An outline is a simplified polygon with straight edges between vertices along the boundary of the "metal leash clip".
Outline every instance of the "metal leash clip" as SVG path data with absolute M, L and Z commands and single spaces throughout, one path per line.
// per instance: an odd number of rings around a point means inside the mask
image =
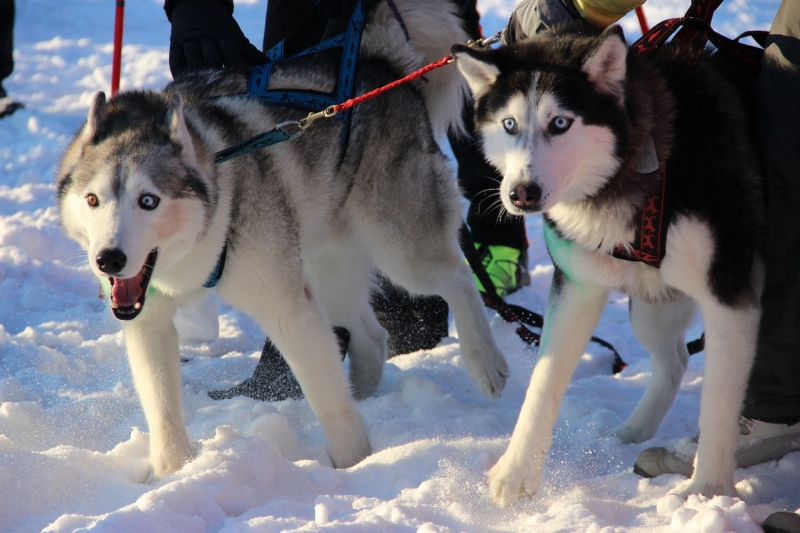
M 309 113 L 307 116 L 296 123 L 300 129 L 304 131 L 306 129 L 316 120 L 320 118 L 330 118 L 334 117 L 338 113 L 333 105 L 322 111 Z
M 472 48 L 485 49 L 501 40 L 501 36 L 502 32 L 497 32 L 496 34 L 490 37 L 483 38 L 476 40 L 469 40 L 467 45 Z

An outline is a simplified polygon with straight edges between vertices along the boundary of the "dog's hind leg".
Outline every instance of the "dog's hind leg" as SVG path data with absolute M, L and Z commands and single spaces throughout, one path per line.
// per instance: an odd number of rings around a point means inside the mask
M 178 470 L 193 457 L 183 418 L 180 359 L 177 330 L 172 323 L 176 308 L 171 299 L 155 292 L 149 295 L 140 315 L 134 319 L 123 323 L 124 336 L 135 386 L 146 417 L 150 433 L 150 456 L 154 477 L 161 478 Z
M 370 304 L 370 291 L 372 287 L 372 262 L 363 248 L 353 241 L 343 242 L 337 241 L 335 245 L 305 263 L 312 284 L 311 291 L 324 309 L 331 325 L 345 327 L 350 334 L 348 353 L 350 360 L 350 382 L 354 396 L 359 399 L 373 395 L 380 382 L 384 363 L 387 357 L 387 344 L 388 334 L 377 320 Z
M 294 373 L 312 410 L 320 421 L 327 439 L 331 458 L 335 468 L 345 468 L 355 465 L 372 452 L 363 424 L 363 421 L 350 394 L 350 388 L 344 373 L 334 335 L 315 302 L 301 294 L 294 302 L 283 302 L 286 307 L 276 318 L 275 323 L 265 324 L 266 330 L 272 334 L 272 339 Z
M 225 275 L 218 288 L 219 295 L 251 315 L 268 334 L 296 377 L 312 410 L 320 422 L 328 442 L 330 456 L 335 467 L 346 468 L 358 463 L 371 452 L 363 421 L 350 392 L 334 334 L 301 264 L 299 254 L 292 257 L 290 244 L 280 243 L 271 245 L 283 250 L 285 255 L 266 253 L 247 255 L 252 248 L 243 246 L 229 257 Z
M 383 247 L 382 253 L 374 254 L 379 269 L 392 280 L 413 293 L 438 295 L 445 299 L 453 312 L 460 341 L 462 356 L 468 373 L 480 390 L 490 397 L 498 397 L 503 389 L 509 373 L 505 358 L 495 344 L 481 298 L 475 285 L 471 271 L 466 263 L 454 237 L 430 241 L 431 246 L 420 246 L 419 240 L 406 246 L 398 246 L 396 240 L 392 251 Z M 395 253 L 401 248 L 405 254 Z
M 458 245 L 458 232 L 461 222 L 460 194 L 446 159 L 432 140 L 429 146 L 419 145 L 424 136 L 421 132 L 405 149 L 413 156 L 387 162 L 393 167 L 389 175 L 381 175 L 384 167 L 373 175 L 359 177 L 348 204 L 352 214 L 353 226 L 363 239 L 378 269 L 392 281 L 414 294 L 439 295 L 446 300 L 454 315 L 461 344 L 462 356 L 468 373 L 482 391 L 490 397 L 497 397 L 504 387 L 508 373 L 507 362 L 494 342 L 484 307 L 469 268 Z
M 632 328 L 638 339 L 650 353 L 653 369 L 651 379 L 642 398 L 632 413 L 624 424 L 612 430 L 610 434 L 616 436 L 626 443 L 647 441 L 654 436 L 661 422 L 671 406 L 676 396 L 689 359 L 689 355 L 685 340 L 685 333 L 692 319 L 696 306 L 695 302 L 688 298 L 682 298 L 675 301 L 653 304 L 632 297 L 630 313 Z

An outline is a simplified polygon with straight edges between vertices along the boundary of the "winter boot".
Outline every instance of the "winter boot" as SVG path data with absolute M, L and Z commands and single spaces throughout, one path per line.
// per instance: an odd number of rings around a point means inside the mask
M 303 393 L 289 366 L 273 343 L 267 338 L 258 364 L 252 376 L 241 383 L 227 390 L 211 391 L 207 394 L 214 400 L 219 400 L 232 398 L 236 396 L 245 396 L 262 401 L 281 401 L 288 398 L 295 399 L 303 399 Z M 333 330 L 336 336 L 341 356 L 343 360 L 348 348 L 350 335 L 346 329 L 341 327 L 334 327 Z
M 424 349 L 433 349 L 442 338 L 448 335 L 448 304 L 439 296 L 412 296 L 404 290 L 394 285 L 383 277 L 380 281 L 380 292 L 373 293 L 372 306 L 378 321 L 389 333 L 388 346 L 389 356 L 403 354 Z
M 800 514 L 789 512 L 777 512 L 768 516 L 762 525 L 765 533 L 800 533 Z
M 739 421 L 740 433 L 735 456 L 738 468 L 745 468 L 768 461 L 776 460 L 793 451 L 800 451 L 800 422 L 790 425 L 764 422 L 755 420 L 742 416 Z M 660 475 L 677 473 L 689 477 L 693 474 L 694 468 L 693 464 L 699 435 L 685 438 L 667 447 L 654 447 L 643 450 L 638 456 L 634 466 L 634 472 L 644 477 L 652 478 Z

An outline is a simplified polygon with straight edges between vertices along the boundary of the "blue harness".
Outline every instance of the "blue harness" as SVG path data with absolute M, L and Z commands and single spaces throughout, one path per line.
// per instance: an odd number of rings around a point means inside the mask
M 284 57 L 285 38 L 267 52 L 270 62 L 253 68 L 248 83 L 248 97 L 267 103 L 274 103 L 302 108 L 311 111 L 319 111 L 354 97 L 356 63 L 365 21 L 365 13 L 363 0 L 359 0 L 355 5 L 346 31 L 289 57 Z M 342 48 L 342 55 L 338 78 L 333 95 L 311 91 L 285 90 L 277 90 L 269 89 L 271 70 L 276 63 L 314 54 L 332 48 Z M 350 119 L 350 111 L 346 110 L 338 115 L 345 123 L 341 144 L 344 149 L 349 133 Z
M 311 111 L 319 111 L 354 97 L 356 62 L 365 20 L 364 0 L 359 0 L 354 8 L 346 31 L 291 56 L 284 57 L 285 38 L 267 52 L 270 62 L 256 66 L 252 69 L 248 83 L 247 97 L 267 103 L 273 103 L 297 107 Z M 310 91 L 268 89 L 272 67 L 278 62 L 307 56 L 330 48 L 342 48 L 342 54 L 339 76 L 333 94 Z M 234 158 L 293 138 L 296 134 L 290 134 L 280 126 L 216 153 L 215 162 L 219 164 Z M 214 269 L 203 286 L 207 288 L 214 288 L 221 278 L 224 269 L 228 244 L 227 239 Z M 349 136 L 351 111 L 347 110 L 336 115 L 345 122 L 341 140 L 342 157 Z

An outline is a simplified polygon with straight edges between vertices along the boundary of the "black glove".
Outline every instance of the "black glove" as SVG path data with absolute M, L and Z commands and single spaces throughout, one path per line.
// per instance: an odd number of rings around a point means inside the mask
M 234 19 L 230 8 L 219 0 L 185 0 L 172 7 L 170 20 L 172 24 L 170 39 L 169 64 L 172 75 L 176 77 L 184 71 L 202 68 L 221 68 L 239 65 L 256 65 L 268 62 L 267 56 L 249 42 Z

